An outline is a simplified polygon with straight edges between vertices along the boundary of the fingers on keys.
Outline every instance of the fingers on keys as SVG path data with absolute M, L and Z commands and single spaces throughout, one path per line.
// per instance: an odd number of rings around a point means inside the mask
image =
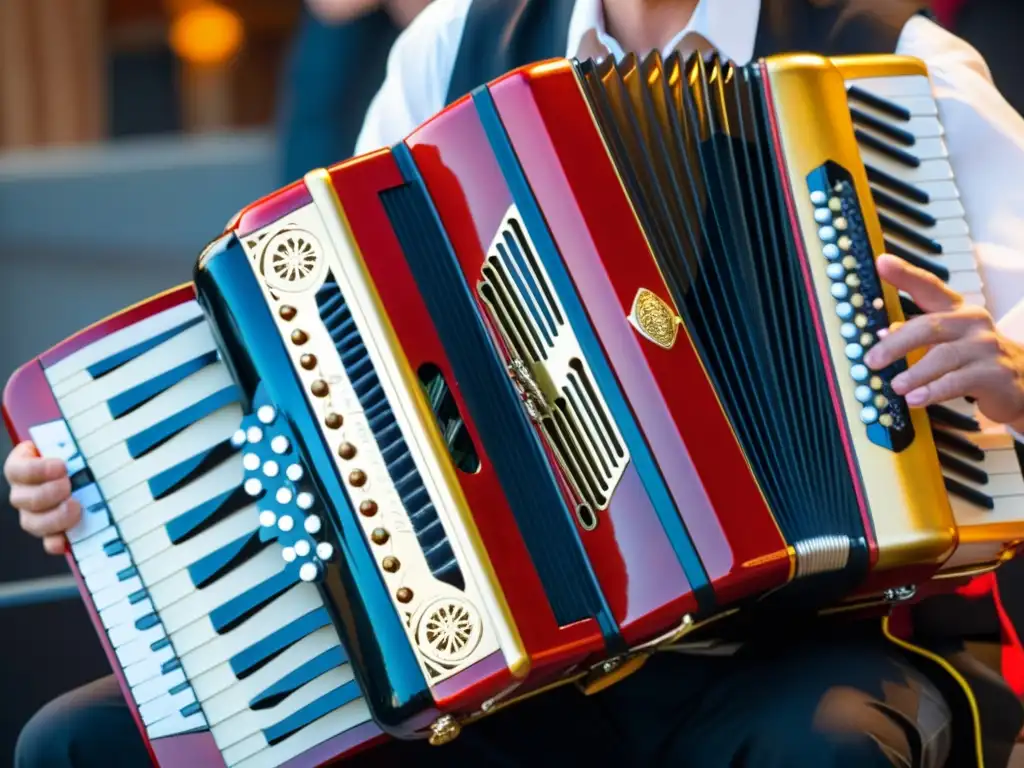
M 954 310 L 963 304 L 963 298 L 944 283 L 940 278 L 928 271 L 915 266 L 900 258 L 885 253 L 875 261 L 880 278 L 899 290 L 908 294 L 918 306 L 927 313 Z
M 32 535 L 41 538 L 63 534 L 77 524 L 81 517 L 81 506 L 77 501 L 71 498 L 67 498 L 52 508 L 39 512 L 32 511 L 25 509 L 19 509 L 19 521 L 23 530 Z
M 67 469 L 65 464 L 62 460 L 53 458 L 41 458 L 33 443 L 26 441 L 17 445 L 10 453 L 4 467 L 5 476 L 11 486 L 20 485 L 37 485 L 67 477 Z

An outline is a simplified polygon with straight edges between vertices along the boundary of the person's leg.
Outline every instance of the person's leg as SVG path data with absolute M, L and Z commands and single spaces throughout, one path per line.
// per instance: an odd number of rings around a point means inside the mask
M 950 709 L 931 681 L 904 660 L 897 649 L 883 641 L 860 637 L 852 639 L 825 638 L 772 648 L 752 648 L 734 658 L 707 658 L 667 652 L 651 659 L 637 674 L 603 695 L 605 708 L 629 713 L 623 721 L 631 743 L 639 751 L 636 764 L 681 767 L 732 768 L 944 768 L 951 732 Z M 700 693 L 672 701 L 672 692 L 678 685 L 689 689 L 694 676 L 708 680 Z
M 116 679 L 109 676 L 69 692 L 50 702 L 38 711 L 22 730 L 15 748 L 14 768 L 148 768 L 152 762 Z

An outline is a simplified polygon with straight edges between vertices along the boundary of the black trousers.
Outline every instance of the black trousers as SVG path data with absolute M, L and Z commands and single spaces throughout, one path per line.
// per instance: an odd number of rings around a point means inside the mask
M 567 686 L 511 707 L 466 728 L 455 742 L 437 749 L 422 743 L 391 743 L 366 752 L 345 764 L 353 767 L 401 765 L 444 766 L 661 766 L 704 768 L 930 768 L 967 766 L 955 754 L 969 755 L 970 728 L 954 686 L 917 666 L 912 658 L 874 634 L 847 632 L 793 642 L 753 645 L 733 657 L 696 656 L 670 652 L 657 655 L 631 677 L 589 698 Z M 42 708 L 24 728 L 16 749 L 15 768 L 140 768 L 148 764 L 146 752 L 114 679 L 106 678 L 65 695 Z M 980 673 L 996 714 L 987 733 L 986 768 L 1003 768 L 1023 718 L 1019 703 L 994 675 Z M 973 663 L 961 661 L 968 675 Z

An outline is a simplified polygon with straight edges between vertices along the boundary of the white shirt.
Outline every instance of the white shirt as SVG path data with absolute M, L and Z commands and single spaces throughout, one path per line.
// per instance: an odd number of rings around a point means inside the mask
M 973 47 L 921 15 L 906 23 L 895 53 L 921 58 L 929 68 L 946 134 L 947 146 L 968 215 L 989 309 L 1005 333 L 1024 344 L 1024 121 L 997 91 L 985 61 Z M 357 155 L 399 142 L 446 106 L 447 92 L 471 0 L 434 0 L 397 39 L 389 56 L 385 81 L 370 107 L 355 150 Z M 686 28 L 667 36 L 662 52 L 717 49 L 723 56 L 743 65 L 753 56 L 761 0 L 700 0 Z M 601 0 L 577 0 L 570 22 L 565 49 L 565 57 L 623 57 L 622 48 L 605 30 Z

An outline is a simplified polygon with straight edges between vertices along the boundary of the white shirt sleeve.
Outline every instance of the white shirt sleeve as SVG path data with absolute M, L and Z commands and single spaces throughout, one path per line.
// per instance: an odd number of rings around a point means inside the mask
M 1000 94 L 981 54 L 966 42 L 923 17 L 914 17 L 904 29 L 896 52 L 922 59 L 929 68 L 945 133 L 946 144 L 965 208 L 989 310 L 1005 335 L 1024 343 L 1024 120 Z
M 402 140 L 445 107 L 446 97 L 471 0 L 433 0 L 397 38 L 389 54 L 384 82 L 369 106 L 355 149 L 356 156 L 390 146 Z

